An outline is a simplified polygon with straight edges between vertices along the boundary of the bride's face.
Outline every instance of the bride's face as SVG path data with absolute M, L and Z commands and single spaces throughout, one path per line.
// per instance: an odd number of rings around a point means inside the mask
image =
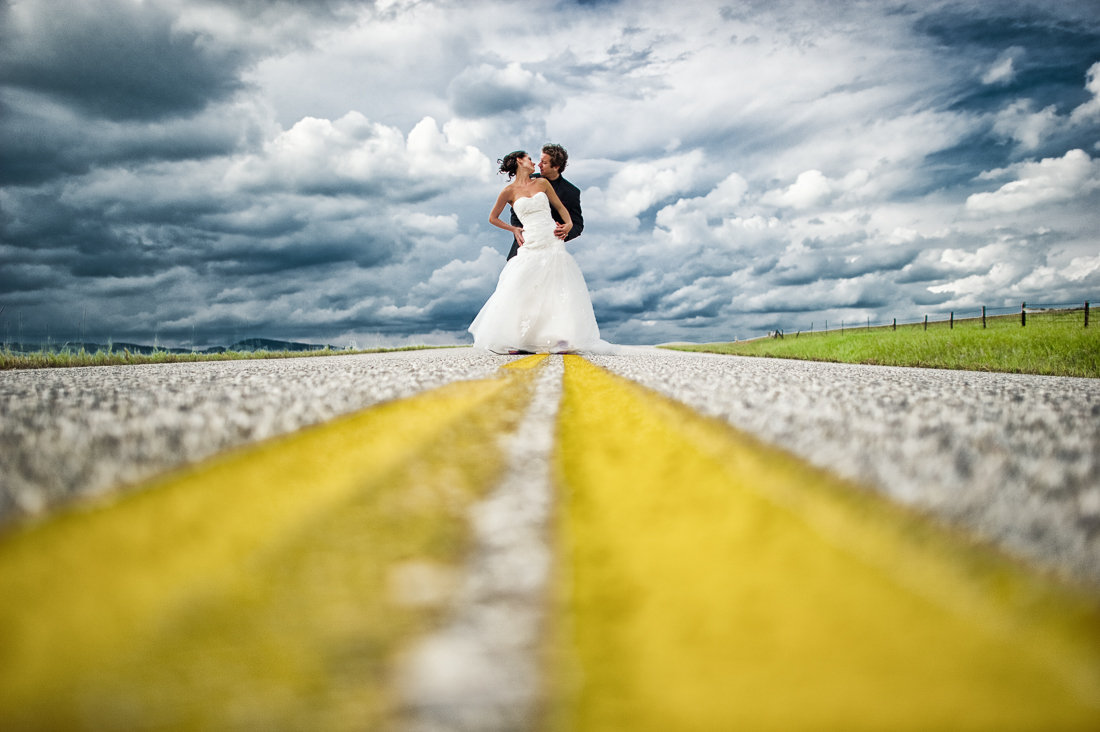
M 517 160 L 517 173 L 522 173 L 529 175 L 534 172 L 535 166 L 529 155 L 525 155 Z

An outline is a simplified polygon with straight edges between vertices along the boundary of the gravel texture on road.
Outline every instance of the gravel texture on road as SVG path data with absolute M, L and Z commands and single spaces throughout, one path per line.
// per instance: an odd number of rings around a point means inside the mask
M 710 355 L 627 347 L 618 355 L 589 357 L 595 363 L 903 502 L 965 527 L 1016 554 L 1100 587 L 1100 380 L 834 364 Z M 212 454 L 454 381 L 489 376 L 510 359 L 467 348 L 299 359 L 0 372 L 0 521 L 44 511 L 71 498 L 107 493 Z
M 1087 584 L 1100 587 L 1100 380 L 1091 379 L 856 365 L 726 356 L 638 348 L 616 356 L 592 356 L 591 361 L 839 474 L 971 531 L 1013 553 Z
M 0 523 L 22 516 L 37 514 L 65 501 L 102 494 L 233 447 L 280 435 L 382 402 L 401 398 L 457 380 L 481 378 L 493 374 L 507 359 L 467 348 L 303 358 L 6 371 L 0 373 Z

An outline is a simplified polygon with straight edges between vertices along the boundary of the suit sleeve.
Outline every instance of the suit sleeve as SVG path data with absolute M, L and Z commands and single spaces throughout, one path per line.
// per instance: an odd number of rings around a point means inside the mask
M 506 259 L 509 260 L 517 255 L 518 251 L 518 243 L 513 235 L 511 240 L 509 252 Z M 511 209 L 510 223 L 514 226 L 522 226 L 521 222 L 513 209 Z
M 563 187 L 559 195 L 560 200 L 569 213 L 573 225 L 566 237 L 565 241 L 569 241 L 577 237 L 582 233 L 584 226 L 583 216 L 581 208 L 580 197 L 580 190 L 571 184 Z

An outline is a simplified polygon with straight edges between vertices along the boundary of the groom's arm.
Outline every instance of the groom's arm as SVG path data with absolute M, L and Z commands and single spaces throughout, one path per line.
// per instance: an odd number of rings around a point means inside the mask
M 517 239 L 513 238 L 509 252 L 505 260 L 509 260 L 517 255 L 519 246 Z M 514 226 L 522 226 L 522 223 L 519 219 L 513 208 L 511 211 L 510 223 Z
M 569 213 L 572 223 L 572 227 L 564 241 L 569 241 L 579 236 L 583 230 L 584 224 L 580 201 L 580 190 L 572 184 L 561 186 L 561 190 L 557 191 L 559 198 Z

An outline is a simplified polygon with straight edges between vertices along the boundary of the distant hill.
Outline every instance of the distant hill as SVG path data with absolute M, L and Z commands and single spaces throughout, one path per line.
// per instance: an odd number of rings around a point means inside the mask
M 9 351 L 21 353 L 62 352 L 78 352 L 82 350 L 88 353 L 107 351 L 118 353 L 126 351 L 137 354 L 150 354 L 156 352 L 164 352 L 182 354 L 194 352 L 198 353 L 249 352 L 265 351 L 276 352 L 286 351 L 297 352 L 301 351 L 342 350 L 337 346 L 313 344 L 262 338 L 251 338 L 236 342 L 229 346 L 214 346 L 203 349 L 155 346 L 123 342 L 112 342 L 108 344 L 87 342 L 43 343 L 6 343 L 2 346 Z
M 261 338 L 252 338 L 239 341 L 226 348 L 216 351 L 208 348 L 206 352 L 235 351 L 241 352 L 260 351 L 315 351 L 328 349 L 339 350 L 339 347 L 269 339 Z

